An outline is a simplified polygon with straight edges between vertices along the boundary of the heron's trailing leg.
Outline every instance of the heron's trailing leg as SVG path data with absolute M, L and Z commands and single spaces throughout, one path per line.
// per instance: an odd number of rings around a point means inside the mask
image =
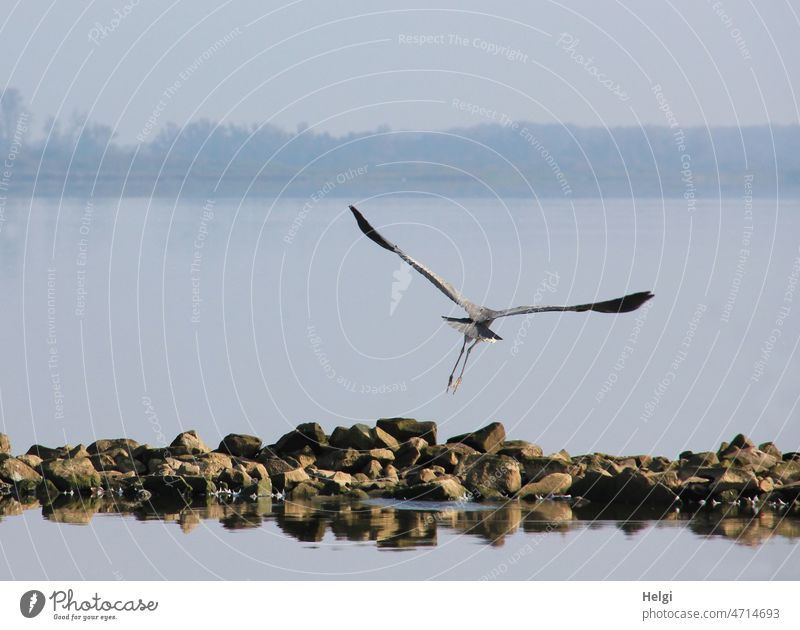
M 448 383 L 446 391 L 450 391 L 449 390 L 452 384 L 454 374 L 460 360 L 464 352 L 465 347 L 467 342 L 467 338 L 465 335 L 460 353 L 448 379 Z
M 467 349 L 463 364 L 458 378 L 457 378 L 453 387 L 453 393 L 454 395 L 458 388 L 461 383 L 465 368 L 467 362 L 471 351 L 480 340 L 476 339 Z

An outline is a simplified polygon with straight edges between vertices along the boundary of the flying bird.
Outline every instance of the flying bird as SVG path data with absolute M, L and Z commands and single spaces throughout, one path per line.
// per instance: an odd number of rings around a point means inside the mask
M 454 395 L 461 383 L 467 361 L 472 350 L 479 342 L 494 343 L 503 339 L 489 328 L 495 319 L 507 316 L 534 313 L 560 311 L 573 311 L 578 312 L 591 311 L 603 313 L 622 313 L 635 311 L 655 295 L 648 291 L 630 294 L 623 297 L 605 301 L 571 306 L 520 306 L 502 310 L 495 310 L 469 301 L 449 283 L 424 265 L 407 254 L 396 245 L 387 240 L 373 228 L 356 207 L 349 205 L 350 209 L 354 215 L 360 229 L 369 239 L 386 249 L 393 252 L 426 278 L 450 299 L 465 310 L 468 316 L 464 318 L 442 317 L 448 324 L 464 335 L 464 340 L 458 358 L 449 376 L 446 392 L 452 388 Z M 463 355 L 464 359 L 458 378 L 454 381 L 454 376 Z

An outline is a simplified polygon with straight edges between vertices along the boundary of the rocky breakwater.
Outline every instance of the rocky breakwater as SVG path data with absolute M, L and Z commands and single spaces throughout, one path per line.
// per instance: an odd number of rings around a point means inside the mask
M 329 435 L 315 422 L 301 424 L 268 446 L 255 436 L 234 433 L 224 437 L 214 451 L 192 430 L 179 434 L 167 448 L 152 447 L 127 438 L 99 440 L 89 445 L 50 447 L 34 445 L 23 455 L 13 456 L 8 438 L 0 433 L 0 493 L 51 501 L 62 493 L 112 494 L 134 500 L 183 499 L 199 496 L 233 497 L 250 501 L 266 495 L 298 501 L 321 497 L 382 498 L 442 501 L 536 501 L 546 498 L 568 498 L 577 503 L 593 502 L 602 505 L 650 506 L 697 505 L 725 503 L 769 504 L 782 509 L 800 510 L 800 452 L 782 453 L 771 441 L 757 446 L 741 433 L 715 451 L 683 452 L 676 459 L 647 455 L 617 456 L 599 453 L 571 456 L 565 450 L 546 456 L 538 445 L 520 440 L 507 440 L 504 426 L 496 421 L 475 431 L 440 442 L 436 423 L 404 418 L 379 419 L 374 426 L 363 424 L 337 428 Z

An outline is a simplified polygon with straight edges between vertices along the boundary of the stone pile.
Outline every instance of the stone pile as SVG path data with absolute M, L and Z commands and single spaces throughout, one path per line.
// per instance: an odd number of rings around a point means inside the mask
M 800 452 L 783 453 L 771 442 L 756 445 L 741 433 L 715 451 L 683 452 L 675 459 L 651 455 L 616 456 L 599 453 L 571 456 L 564 450 L 546 456 L 538 445 L 520 440 L 507 440 L 504 426 L 497 421 L 471 433 L 455 436 L 440 444 L 436 423 L 404 418 L 379 419 L 374 427 L 363 424 L 337 428 L 328 436 L 318 423 L 302 423 L 273 444 L 265 445 L 256 435 L 228 434 L 213 451 L 194 431 L 183 432 L 167 447 L 153 447 L 127 438 L 99 440 L 89 445 L 49 447 L 34 444 L 24 455 L 12 456 L 8 437 L 0 433 L 0 493 L 50 500 L 64 493 L 113 494 L 135 500 L 188 499 L 193 496 L 228 495 L 249 500 L 269 495 L 304 501 L 319 496 L 373 497 L 442 501 L 530 501 L 550 497 L 565 497 L 607 505 L 660 506 L 683 504 L 762 502 L 797 507 L 800 494 Z

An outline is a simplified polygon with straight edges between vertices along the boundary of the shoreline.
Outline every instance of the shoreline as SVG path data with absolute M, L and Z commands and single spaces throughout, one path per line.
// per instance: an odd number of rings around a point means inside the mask
M 685 506 L 732 504 L 800 511 L 800 452 L 783 453 L 770 441 L 757 446 L 741 433 L 714 451 L 683 451 L 674 460 L 663 456 L 590 454 L 572 456 L 563 450 L 546 456 L 538 445 L 521 440 L 507 440 L 503 425 L 496 421 L 471 433 L 455 436 L 439 443 L 437 423 L 404 418 L 379 419 L 374 427 L 362 424 L 337 428 L 328 436 L 317 423 L 304 423 L 266 446 L 258 436 L 229 434 L 212 450 L 194 430 L 180 433 L 168 447 L 153 447 L 128 438 L 98 440 L 89 445 L 50 447 L 34 444 L 23 454 L 14 457 L 8 436 L 0 433 L 0 495 L 51 503 L 63 495 L 114 496 L 140 502 L 158 499 L 190 501 L 194 497 L 225 497 L 253 501 L 263 496 L 296 501 L 320 497 L 373 498 L 460 503 L 510 501 L 530 502 L 548 498 L 565 499 L 579 505 L 679 508 Z

